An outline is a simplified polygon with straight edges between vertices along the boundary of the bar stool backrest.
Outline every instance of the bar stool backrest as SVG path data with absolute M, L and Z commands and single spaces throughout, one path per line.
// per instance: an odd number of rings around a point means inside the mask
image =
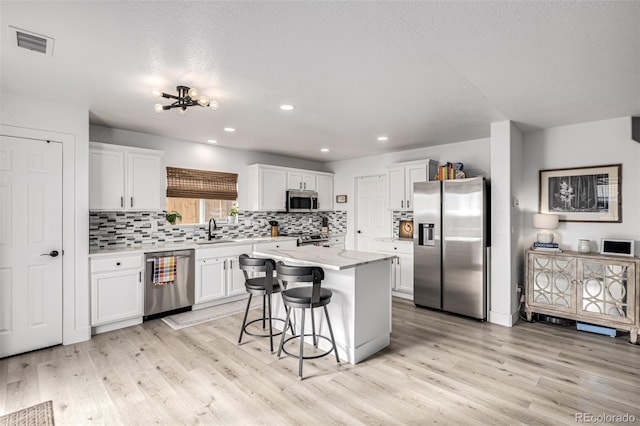
M 246 281 L 250 280 L 249 274 L 250 272 L 257 273 L 265 273 L 265 289 L 268 294 L 272 293 L 273 285 L 273 273 L 276 265 L 274 259 L 253 258 L 245 254 L 239 255 L 239 268 L 243 271 Z
M 312 283 L 313 287 L 312 291 L 311 306 L 315 306 L 319 303 L 321 282 L 324 278 L 324 272 L 321 267 L 313 266 L 308 267 L 304 266 L 292 266 L 284 264 L 281 260 L 276 264 L 277 278 L 286 289 L 287 284 L 292 282 L 303 283 Z

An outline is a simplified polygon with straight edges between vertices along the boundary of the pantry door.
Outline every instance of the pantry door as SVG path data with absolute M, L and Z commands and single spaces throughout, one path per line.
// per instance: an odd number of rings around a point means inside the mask
M 0 358 L 62 343 L 62 149 L 62 143 L 4 136 L 0 137 Z
M 356 249 L 362 251 L 371 251 L 371 244 L 375 238 L 388 237 L 390 226 L 387 218 L 389 215 L 387 201 L 385 196 L 387 187 L 386 175 L 376 175 L 356 178 L 356 191 L 357 195 L 356 210 Z

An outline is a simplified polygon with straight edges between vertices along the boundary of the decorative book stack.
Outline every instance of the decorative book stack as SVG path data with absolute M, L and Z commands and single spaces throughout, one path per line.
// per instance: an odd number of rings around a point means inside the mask
M 559 243 L 548 243 L 534 242 L 531 248 L 537 251 L 546 251 L 559 252 L 563 251 L 559 248 Z

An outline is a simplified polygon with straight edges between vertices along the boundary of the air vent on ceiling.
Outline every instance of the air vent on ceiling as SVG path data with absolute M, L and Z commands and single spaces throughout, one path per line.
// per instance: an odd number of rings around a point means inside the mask
M 24 48 L 32 51 L 42 53 L 52 57 L 53 49 L 54 39 L 46 36 L 10 26 L 11 30 L 15 32 L 15 38 L 18 47 Z

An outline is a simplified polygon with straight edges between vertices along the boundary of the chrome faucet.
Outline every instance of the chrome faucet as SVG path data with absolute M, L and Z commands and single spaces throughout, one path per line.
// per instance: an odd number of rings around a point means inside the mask
M 209 221 L 208 236 L 208 240 L 210 240 L 214 239 L 213 232 L 215 230 L 219 229 L 214 218 L 211 218 Z M 213 229 L 212 227 L 213 224 Z

